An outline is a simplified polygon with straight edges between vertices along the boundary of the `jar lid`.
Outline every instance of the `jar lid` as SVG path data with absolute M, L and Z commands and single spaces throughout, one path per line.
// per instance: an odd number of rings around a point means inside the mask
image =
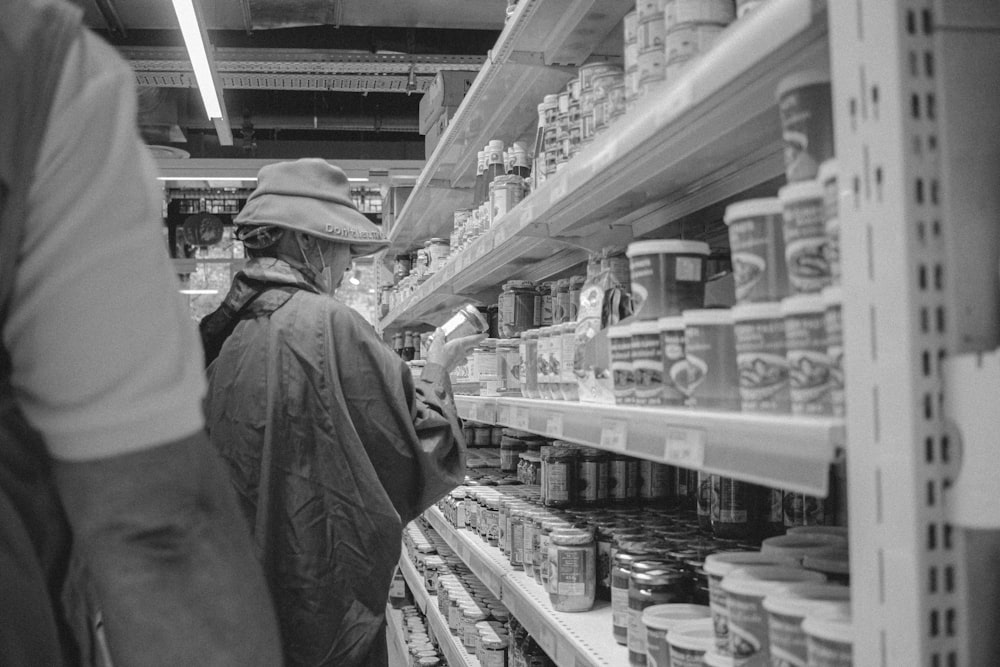
M 795 72 L 781 79 L 778 84 L 776 91 L 776 96 L 779 100 L 787 93 L 802 87 L 819 84 L 830 84 L 830 75 L 829 71 L 821 69 L 811 69 Z
M 502 289 L 507 290 L 519 289 L 526 290 L 533 289 L 534 285 L 531 281 L 523 280 L 511 280 L 503 284 Z
M 777 614 L 799 617 L 805 617 L 812 610 L 828 606 L 832 603 L 850 602 L 850 589 L 846 586 L 830 583 L 805 583 L 789 586 L 783 591 L 768 596 L 764 598 L 762 605 L 766 611 Z
M 851 620 L 851 611 L 849 603 L 842 603 L 818 609 L 806 616 L 802 624 L 802 630 L 806 635 L 844 644 L 853 644 L 854 636 Z
M 814 526 L 796 526 L 788 528 L 786 533 L 796 535 L 813 535 L 817 534 L 824 535 L 833 535 L 848 539 L 848 528 L 841 526 L 836 526 L 816 525 Z
M 832 306 L 840 306 L 843 301 L 843 288 L 840 286 L 830 286 L 823 289 L 821 293 L 822 297 L 828 308 Z
M 743 322 L 761 320 L 781 320 L 783 316 L 782 302 L 761 302 L 759 303 L 750 303 L 738 305 L 732 308 L 732 314 L 734 322 Z
M 753 217 L 773 215 L 781 215 L 782 211 L 782 207 L 781 200 L 776 197 L 768 197 L 766 198 L 750 199 L 736 202 L 727 206 L 724 216 L 724 222 L 728 225 L 736 221 Z
M 686 327 L 691 326 L 714 325 L 731 325 L 733 322 L 733 316 L 731 310 L 727 308 L 721 308 L 717 309 L 693 309 L 683 311 L 682 316 Z
M 762 565 L 739 568 L 726 574 L 721 583 L 722 590 L 729 594 L 763 597 L 767 595 L 783 591 L 788 585 L 803 582 L 825 582 L 826 578 L 823 574 L 796 567 Z
M 684 331 L 684 318 L 681 316 L 668 316 L 657 319 L 658 327 L 660 331 Z
M 805 556 L 819 554 L 832 546 L 840 544 L 846 544 L 846 539 L 841 536 L 824 534 L 786 534 L 786 535 L 768 538 L 763 541 L 761 547 L 761 553 L 778 554 L 785 555 L 800 560 Z
M 719 653 L 713 650 L 708 650 L 702 657 L 705 667 L 735 667 L 735 662 L 733 657 Z
M 639 561 L 633 565 L 632 571 L 629 578 L 638 585 L 667 585 L 686 580 L 684 573 L 672 566 L 663 566 L 656 569 L 651 569 L 643 571 L 637 571 L 636 566 L 647 561 Z
M 822 183 L 826 184 L 828 181 L 837 179 L 839 175 L 839 166 L 836 158 L 829 158 L 820 164 L 818 170 L 816 180 Z
M 822 200 L 824 195 L 823 187 L 818 181 L 812 180 L 791 183 L 779 189 L 778 195 L 783 205 L 796 202 L 808 200 Z
M 576 528 L 566 528 L 562 529 L 553 530 L 551 534 L 551 539 L 553 543 L 566 546 L 581 545 L 585 545 L 593 541 L 593 533 L 587 530 Z
M 659 254 L 694 254 L 708 256 L 710 251 L 708 243 L 697 241 L 669 240 L 649 240 L 630 243 L 627 248 L 626 254 L 630 258 L 640 255 Z
M 841 546 L 831 546 L 829 549 L 805 556 L 802 564 L 805 569 L 813 570 L 832 575 L 845 576 L 850 575 L 850 562 L 848 550 L 845 545 Z
M 668 631 L 680 624 L 695 619 L 710 617 L 711 613 L 709 606 L 681 603 L 663 604 L 649 606 L 642 613 L 642 622 L 648 627 Z
M 586 281 L 586 276 L 571 276 L 569 280 L 571 289 L 574 287 L 581 287 Z
M 632 336 L 643 335 L 653 335 L 658 336 L 660 332 L 658 320 L 636 320 L 631 323 L 630 327 Z
M 826 309 L 826 304 L 821 294 L 817 293 L 810 294 L 801 294 L 785 298 L 781 302 L 781 310 L 784 316 L 794 315 L 815 314 L 813 315 L 823 314 Z
M 763 553 L 756 551 L 740 551 L 709 554 L 705 560 L 705 571 L 710 575 L 721 577 L 738 568 L 753 565 L 794 565 L 798 562 L 794 558 L 774 553 Z
M 672 627 L 667 634 L 667 642 L 676 648 L 687 651 L 706 652 L 715 646 L 715 633 L 714 624 L 711 618 L 702 618 L 695 620 L 690 620 Z
M 631 336 L 631 324 L 618 324 L 612 326 L 607 329 L 607 337 L 610 339 L 615 338 L 613 339 L 630 338 Z

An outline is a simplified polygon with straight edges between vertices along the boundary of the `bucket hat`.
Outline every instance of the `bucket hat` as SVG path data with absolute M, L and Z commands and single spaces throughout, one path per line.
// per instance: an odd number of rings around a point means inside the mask
M 351 199 L 349 183 L 343 170 L 319 158 L 304 158 L 298 160 L 275 163 L 264 166 L 258 171 L 258 184 L 235 219 L 236 225 L 271 225 L 305 233 L 324 240 L 350 245 L 352 256 L 357 257 L 372 254 L 390 244 L 382 231 L 358 210 Z

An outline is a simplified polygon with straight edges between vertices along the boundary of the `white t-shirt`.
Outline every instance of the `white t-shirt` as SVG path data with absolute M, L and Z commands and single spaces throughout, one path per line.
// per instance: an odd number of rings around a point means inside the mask
M 204 426 L 201 403 L 205 390 L 202 353 L 194 322 L 188 317 L 166 249 L 155 166 L 137 134 L 134 74 L 111 47 L 88 31 L 68 53 L 36 169 L 4 340 L 13 360 L 12 382 L 18 402 L 30 423 L 43 434 L 53 456 L 68 460 L 94 459 L 146 448 L 188 436 Z

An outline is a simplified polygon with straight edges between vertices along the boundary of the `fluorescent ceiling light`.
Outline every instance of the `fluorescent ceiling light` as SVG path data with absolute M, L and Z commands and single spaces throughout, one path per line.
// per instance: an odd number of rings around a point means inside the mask
M 347 181 L 351 182 L 364 183 L 369 182 L 369 178 L 365 177 L 348 177 Z
M 172 0 L 195 76 L 209 119 L 223 119 L 220 97 L 216 89 L 204 41 L 192 0 Z
M 218 294 L 220 290 L 214 289 L 180 289 L 179 292 L 186 295 L 211 295 Z
M 237 182 L 250 181 L 255 182 L 259 179 L 255 176 L 239 177 L 225 177 L 203 176 L 158 176 L 157 181 L 208 181 Z

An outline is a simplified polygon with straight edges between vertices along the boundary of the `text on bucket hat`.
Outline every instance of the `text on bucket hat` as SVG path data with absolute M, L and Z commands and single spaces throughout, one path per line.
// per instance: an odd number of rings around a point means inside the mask
M 258 173 L 258 184 L 235 220 L 236 225 L 272 225 L 305 233 L 327 241 L 348 244 L 354 257 L 372 254 L 390 244 L 380 229 L 357 210 L 351 198 L 349 183 L 343 170 L 319 158 L 304 158 L 299 160 L 275 163 L 262 167 Z

